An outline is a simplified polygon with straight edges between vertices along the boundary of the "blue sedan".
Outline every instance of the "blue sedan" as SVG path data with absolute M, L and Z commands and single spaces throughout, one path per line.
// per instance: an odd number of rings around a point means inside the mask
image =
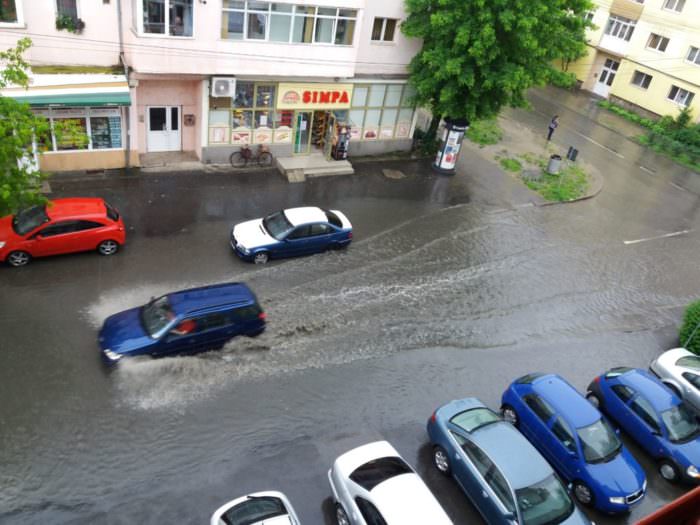
M 613 419 L 658 462 L 660 475 L 673 483 L 682 479 L 694 483 L 700 482 L 700 425 L 697 417 L 689 407 L 671 390 L 655 377 L 645 370 L 621 367 L 612 369 L 593 380 L 588 388 L 587 398 Z
M 433 446 L 433 463 L 443 475 L 452 475 L 489 525 L 542 524 L 590 525 L 590 521 L 577 509 L 564 486 L 546 461 L 518 431 L 474 397 L 451 402 L 437 409 L 428 421 L 427 430 Z
M 602 415 L 585 398 L 559 375 L 534 373 L 524 376 L 514 381 L 502 395 L 502 412 L 505 419 L 516 426 L 553 466 L 564 479 L 573 484 L 573 492 L 578 501 L 607 513 L 619 513 L 626 512 L 643 498 L 647 486 L 644 471 L 620 440 L 616 432 Z
M 273 258 L 289 257 L 317 253 L 328 249 L 346 247 L 352 240 L 352 225 L 345 215 L 337 210 L 325 210 L 315 207 L 301 207 L 283 210 L 273 213 L 262 219 L 257 219 L 237 224 L 233 228 L 230 241 L 232 249 L 244 260 L 262 264 Z

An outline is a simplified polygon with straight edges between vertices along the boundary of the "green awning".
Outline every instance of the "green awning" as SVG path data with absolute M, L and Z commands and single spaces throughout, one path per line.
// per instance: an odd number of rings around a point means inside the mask
M 27 103 L 32 106 L 63 106 L 68 107 L 91 106 L 130 106 L 130 97 L 128 92 L 122 92 L 120 93 L 96 93 L 53 95 L 13 97 L 17 100 Z

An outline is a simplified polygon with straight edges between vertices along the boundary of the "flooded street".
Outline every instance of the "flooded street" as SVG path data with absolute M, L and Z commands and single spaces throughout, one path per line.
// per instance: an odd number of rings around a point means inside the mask
M 388 439 L 421 474 L 456 523 L 481 523 L 480 517 L 453 481 L 440 478 L 431 464 L 424 423 L 436 407 L 450 399 L 476 396 L 496 410 L 503 390 L 517 376 L 534 371 L 559 372 L 581 391 L 598 374 L 615 365 L 646 367 L 655 356 L 678 342 L 676 329 L 683 307 L 699 295 L 700 198 L 689 180 L 680 191 L 669 184 L 683 173 L 640 174 L 629 158 L 623 160 L 588 143 L 581 151 L 608 168 L 605 191 L 595 199 L 562 206 L 532 207 L 527 192 L 508 179 L 480 179 L 479 159 L 465 154 L 457 177 L 434 176 L 425 162 L 358 164 L 356 175 L 290 185 L 274 174 L 263 172 L 240 175 L 175 174 L 77 182 L 54 180 L 54 195 L 101 195 L 119 208 L 131 230 L 124 252 L 108 259 L 89 253 L 36 261 L 23 269 L 0 268 L 0 398 L 0 522 L 9 524 L 52 523 L 206 523 L 216 506 L 250 491 L 274 489 L 287 493 L 304 524 L 333 523 L 326 472 L 338 454 L 371 440 Z M 169 291 L 225 281 L 245 281 L 256 293 L 268 317 L 268 331 L 256 339 L 235 339 L 221 351 L 197 356 L 125 362 L 116 371 L 105 370 L 98 355 L 96 333 L 105 317 Z M 238 260 L 226 242 L 231 224 L 302 203 L 343 210 L 354 224 L 354 241 L 347 250 L 255 266 Z M 664 482 L 646 454 L 632 447 L 649 478 L 649 494 L 629 516 L 607 518 L 590 513 L 597 523 L 632 523 L 683 491 Z M 405 180 L 387 180 L 380 173 L 385 166 L 404 170 Z M 673 238 L 655 238 L 682 229 L 690 232 Z

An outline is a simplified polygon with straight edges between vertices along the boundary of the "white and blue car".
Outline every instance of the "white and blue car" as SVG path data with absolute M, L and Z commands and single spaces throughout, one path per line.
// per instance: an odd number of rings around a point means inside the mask
M 300 207 L 283 210 L 273 213 L 262 219 L 257 219 L 237 224 L 232 229 L 230 242 L 233 249 L 243 260 L 264 264 L 271 258 L 290 257 L 320 252 L 327 250 L 346 247 L 352 240 L 352 225 L 345 215 L 337 210 L 326 210 L 316 207 Z

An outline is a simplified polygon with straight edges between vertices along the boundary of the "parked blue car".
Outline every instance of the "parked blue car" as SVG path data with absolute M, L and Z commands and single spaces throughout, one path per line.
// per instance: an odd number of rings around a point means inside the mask
M 112 315 L 105 320 L 99 334 L 99 343 L 103 357 L 110 363 L 115 363 L 125 356 L 149 355 L 155 357 L 199 352 L 221 347 L 229 340 L 238 335 L 256 336 L 264 331 L 266 324 L 265 315 L 252 291 L 243 283 L 226 283 L 176 292 L 152 299 L 148 304 Z
M 558 375 L 534 373 L 524 376 L 514 381 L 503 394 L 501 410 L 505 420 L 514 424 L 542 454 L 565 480 L 573 484 L 573 493 L 578 501 L 606 513 L 617 513 L 626 512 L 644 497 L 646 489 L 646 479 L 644 471 L 620 440 L 616 432 L 598 410 L 592 406 L 575 388 Z
M 667 480 L 673 482 L 683 480 L 693 483 L 700 483 L 700 424 L 694 411 L 670 389 L 654 376 L 645 370 L 622 367 L 612 369 L 593 380 L 589 386 L 587 397 L 591 403 L 598 407 L 617 423 L 644 449 L 658 462 L 660 474 Z
M 321 252 L 328 249 L 346 247 L 352 240 L 352 225 L 345 215 L 337 210 L 326 210 L 316 207 L 302 207 L 283 210 L 273 213 L 262 219 L 257 219 L 237 224 L 231 231 L 230 245 L 240 258 L 260 264 L 265 263 L 271 258 L 291 257 Z
M 453 476 L 489 525 L 539 524 L 591 525 L 589 521 L 574 504 L 563 484 L 546 461 L 520 433 L 477 399 L 469 398 L 451 402 L 437 409 L 428 421 L 427 429 L 433 448 L 433 463 L 443 475 Z

